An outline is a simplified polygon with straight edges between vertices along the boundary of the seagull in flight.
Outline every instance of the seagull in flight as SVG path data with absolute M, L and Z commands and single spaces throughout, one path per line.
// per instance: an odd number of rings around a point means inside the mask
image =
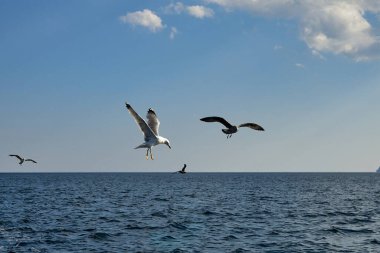
M 224 125 L 227 129 L 222 129 L 222 132 L 226 134 L 227 135 L 227 139 L 233 136 L 231 135 L 235 133 L 236 133 L 240 127 L 248 127 L 252 129 L 260 131 L 264 131 L 264 128 L 257 124 L 253 123 L 245 123 L 241 124 L 238 126 L 232 125 L 223 118 L 222 117 L 212 116 L 213 117 L 208 117 L 202 118 L 199 120 L 206 122 L 218 122 Z
M 21 157 L 18 155 L 10 154 L 9 156 L 18 158 L 19 160 L 19 165 L 21 165 L 25 162 L 29 161 L 34 163 L 38 163 L 37 162 L 31 159 L 25 159 Z
M 181 170 L 177 171 L 178 173 L 185 174 L 186 173 L 185 169 L 187 166 L 185 163 L 183 167 Z
M 163 137 L 159 136 L 159 131 L 158 133 L 160 123 L 153 109 L 149 108 L 146 116 L 148 120 L 147 122 L 138 115 L 131 106 L 130 104 L 126 103 L 126 106 L 128 110 L 133 117 L 140 129 L 143 133 L 144 137 L 144 143 L 136 147 L 135 149 L 142 148 L 147 148 L 146 155 L 146 159 L 148 160 L 149 151 L 151 160 L 153 160 L 152 147 L 161 144 L 165 144 L 171 149 L 169 140 Z

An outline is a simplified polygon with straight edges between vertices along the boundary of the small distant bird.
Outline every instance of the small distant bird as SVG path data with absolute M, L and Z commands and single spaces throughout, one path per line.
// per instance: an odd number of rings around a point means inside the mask
M 38 163 L 37 162 L 31 159 L 25 159 L 19 156 L 20 155 L 15 155 L 11 154 L 9 156 L 18 158 L 20 162 L 19 161 L 19 165 L 21 165 L 25 162 L 29 161 L 34 163 Z
M 177 171 L 178 173 L 185 174 L 186 173 L 185 169 L 187 166 L 185 163 L 183 167 L 181 170 Z
M 245 123 L 241 124 L 238 126 L 232 125 L 223 118 L 214 116 L 212 117 L 207 117 L 200 119 L 201 121 L 208 122 L 218 122 L 224 125 L 228 129 L 222 129 L 222 132 L 226 134 L 227 135 L 227 139 L 231 137 L 232 135 L 238 131 L 238 128 L 243 127 L 248 127 L 252 129 L 260 131 L 264 131 L 264 128 L 257 124 L 253 123 Z
M 159 136 L 158 132 L 160 123 L 153 109 L 149 108 L 146 116 L 149 122 L 145 122 L 134 110 L 127 102 L 126 106 L 128 110 L 133 117 L 143 133 L 144 137 L 144 143 L 136 147 L 135 149 L 142 148 L 147 148 L 146 157 L 148 161 L 148 155 L 150 151 L 150 157 L 153 161 L 152 147 L 161 144 L 165 144 L 171 149 L 169 140 L 163 137 Z

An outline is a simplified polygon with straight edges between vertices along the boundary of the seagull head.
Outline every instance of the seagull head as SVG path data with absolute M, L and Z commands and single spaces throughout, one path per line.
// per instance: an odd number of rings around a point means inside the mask
M 165 144 L 171 149 L 171 148 L 169 140 L 166 139 L 164 143 Z

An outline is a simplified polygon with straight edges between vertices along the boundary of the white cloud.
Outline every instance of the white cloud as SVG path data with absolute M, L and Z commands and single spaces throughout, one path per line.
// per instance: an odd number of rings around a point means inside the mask
M 141 26 L 148 28 L 151 32 L 156 32 L 164 28 L 161 18 L 155 14 L 155 13 L 148 9 L 144 9 L 143 11 L 139 11 L 128 13 L 124 16 L 121 16 L 120 19 L 123 23 L 127 23 L 134 26 L 138 25 Z
M 314 49 L 312 49 L 311 52 L 313 55 L 321 59 L 321 60 L 325 60 L 325 57 L 318 51 Z
M 173 3 L 165 7 L 165 12 L 171 14 L 176 14 L 187 13 L 187 14 L 200 19 L 206 18 L 210 18 L 214 16 L 214 11 L 211 9 L 204 6 L 198 5 L 187 6 L 180 2 L 176 2 L 178 3 Z
M 175 3 L 172 3 L 165 7 L 164 10 L 167 14 L 181 14 L 185 9 L 185 5 L 183 3 L 179 2 Z
M 197 18 L 201 18 L 200 19 L 213 17 L 214 13 L 212 9 L 203 6 L 197 5 L 193 6 L 188 6 L 187 8 L 187 12 L 191 15 Z
M 273 49 L 276 50 L 274 51 L 281 50 L 283 47 L 281 45 L 275 45 Z
M 343 53 L 348 55 L 359 56 L 361 50 L 368 48 L 377 43 L 375 37 L 371 32 L 371 26 L 368 21 L 364 18 L 364 11 L 359 8 L 358 6 L 344 2 L 335 2 L 317 9 L 309 10 L 310 15 L 303 18 L 302 23 L 303 28 L 302 37 L 310 48 L 319 52 L 332 52 L 338 54 Z
M 376 0 L 304 0 L 300 1 L 290 0 L 205 0 L 206 2 L 219 5 L 230 11 L 233 10 L 247 10 L 256 15 L 295 19 L 299 22 L 301 33 L 301 37 L 312 51 L 313 55 L 321 56 L 322 53 L 345 54 L 359 61 L 380 58 L 380 38 L 376 36 L 375 30 L 364 14 L 371 13 L 376 15 L 380 14 L 380 1 Z
M 304 65 L 300 63 L 296 63 L 295 66 L 299 68 L 305 68 L 305 66 Z
M 170 36 L 169 34 L 170 39 L 174 39 L 174 38 L 178 32 L 178 31 L 175 27 L 171 27 Z

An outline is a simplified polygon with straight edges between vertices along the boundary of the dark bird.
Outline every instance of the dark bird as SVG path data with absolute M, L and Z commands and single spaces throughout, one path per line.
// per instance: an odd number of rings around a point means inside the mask
M 19 156 L 20 155 L 15 155 L 11 154 L 8 156 L 15 157 L 18 159 L 19 159 L 19 165 L 21 165 L 25 162 L 29 161 L 34 163 L 38 163 L 37 162 L 31 159 L 25 159 Z
M 187 167 L 185 163 L 183 167 L 181 170 L 177 171 L 178 173 L 185 174 L 186 173 L 185 168 Z
M 208 122 L 218 122 L 222 124 L 226 127 L 226 129 L 222 129 L 222 132 L 226 134 L 229 139 L 232 135 L 238 131 L 238 128 L 243 127 L 248 127 L 252 129 L 260 131 L 264 131 L 264 128 L 257 124 L 253 123 L 245 123 L 241 124 L 238 126 L 232 125 L 223 118 L 214 116 L 212 117 L 207 117 L 200 119 L 201 121 Z

